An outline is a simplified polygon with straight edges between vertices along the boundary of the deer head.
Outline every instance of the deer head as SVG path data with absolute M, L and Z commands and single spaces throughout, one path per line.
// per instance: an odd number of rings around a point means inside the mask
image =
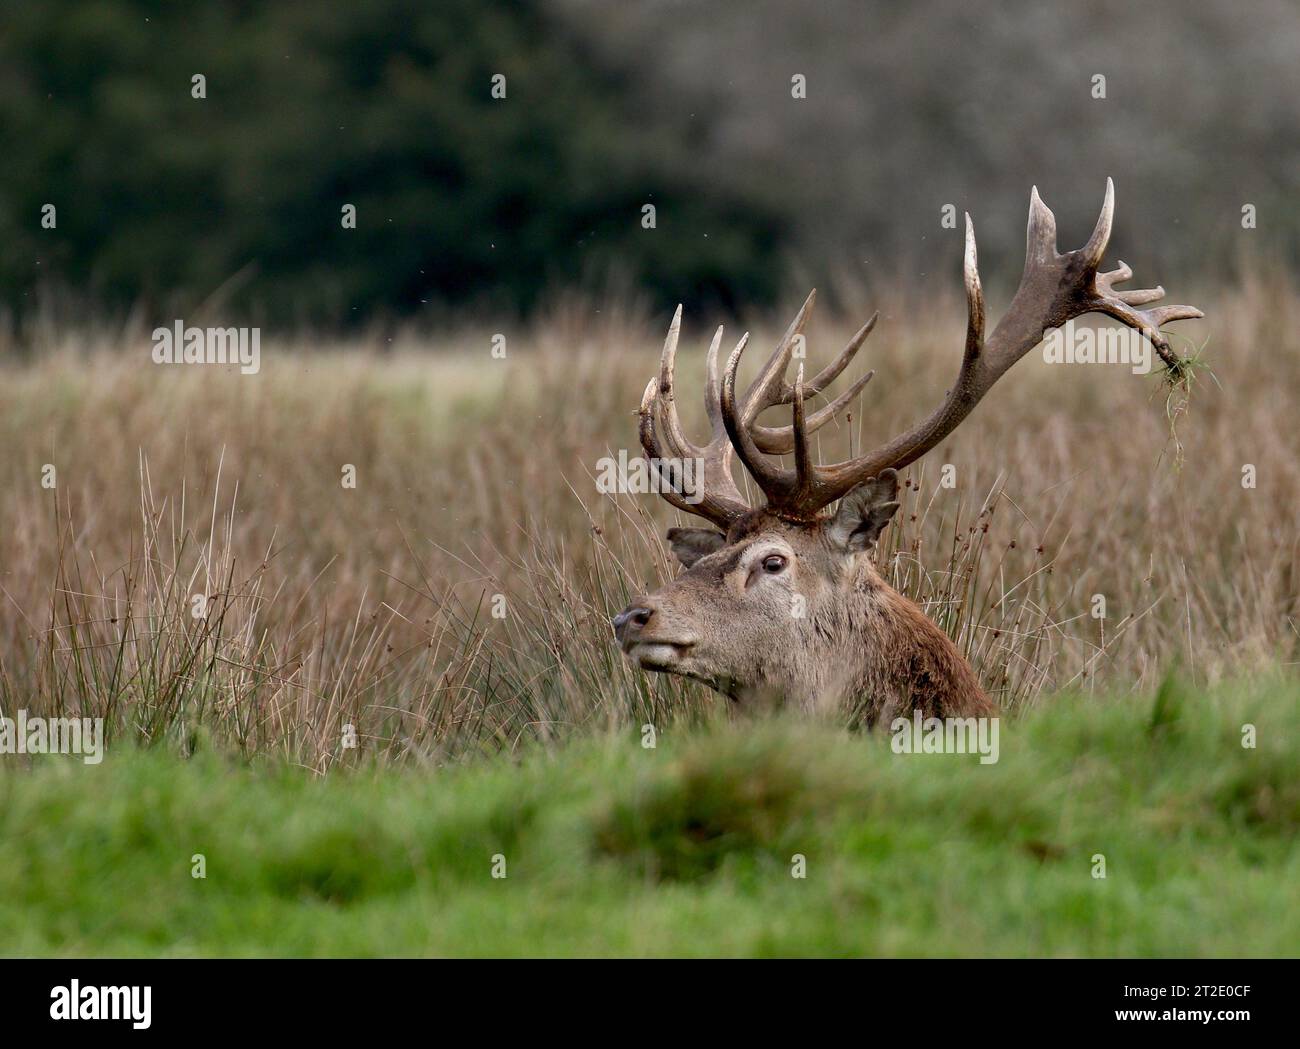
M 873 377 L 869 371 L 832 402 L 809 415 L 804 404 L 843 372 L 877 323 L 874 315 L 831 364 L 805 383 L 801 363 L 793 385 L 786 377 L 795 341 L 802 333 L 815 299 L 810 295 L 762 370 L 740 398 L 735 381 L 749 335 L 742 336 L 718 375 L 722 328 L 715 334 L 706 359 L 705 403 L 713 435 L 701 448 L 682 432 L 675 404 L 674 369 L 681 319 L 679 305 L 664 344 L 659 375 L 648 384 L 640 408 L 640 439 L 651 466 L 660 470 L 668 503 L 711 522 L 714 528 L 673 528 L 666 538 L 686 571 L 669 585 L 635 599 L 613 622 L 622 651 L 644 670 L 688 675 L 741 702 L 777 701 L 814 708 L 854 698 L 870 720 L 918 707 L 935 716 L 989 711 L 992 707 L 956 646 L 913 604 L 886 584 L 865 556 L 897 509 L 897 473 L 950 435 L 1005 372 L 1043 339 L 1045 331 L 1089 312 L 1105 313 L 1141 333 L 1170 366 L 1178 363 L 1159 328 L 1168 321 L 1203 316 L 1196 308 L 1177 305 L 1138 309 L 1164 296 L 1163 288 L 1115 291 L 1132 273 L 1123 261 L 1111 272 L 1098 272 L 1111 232 L 1114 192 L 1108 178 L 1103 210 L 1087 243 L 1076 251 L 1058 252 L 1054 215 L 1032 191 L 1024 271 L 1007 313 L 987 337 L 973 226 L 967 214 L 964 267 L 968 320 L 964 352 L 956 379 L 940 405 L 918 424 L 858 458 L 824 466 L 812 463 L 807 436 L 838 416 Z M 733 454 L 739 458 L 766 498 L 765 506 L 752 509 L 740 494 L 731 472 Z M 665 464 L 688 460 L 704 464 L 691 496 Z M 792 422 L 775 428 L 758 422 L 763 411 L 790 404 Z M 775 457 L 794 455 L 790 470 Z

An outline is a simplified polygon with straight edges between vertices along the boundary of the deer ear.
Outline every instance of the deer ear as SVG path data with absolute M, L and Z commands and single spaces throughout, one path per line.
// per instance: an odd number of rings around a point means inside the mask
M 879 476 L 866 481 L 845 495 L 829 530 L 831 541 L 847 553 L 863 552 L 873 545 L 900 505 L 896 500 L 898 489 L 897 474 L 893 469 L 881 471 Z
M 685 568 L 689 568 L 703 557 L 721 548 L 726 545 L 726 537 L 719 532 L 701 528 L 673 528 L 668 530 L 666 537 L 674 554 Z

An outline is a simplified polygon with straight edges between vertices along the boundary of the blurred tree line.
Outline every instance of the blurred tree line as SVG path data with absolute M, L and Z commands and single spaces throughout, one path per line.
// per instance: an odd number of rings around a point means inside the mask
M 1107 174 L 1117 179 L 1118 211 L 1112 254 L 1167 285 L 1220 278 L 1244 255 L 1300 263 L 1300 9 L 1293 0 L 1192 0 L 1036 2 L 793 0 L 366 0 L 356 3 L 258 4 L 251 1 L 46 0 L 6 6 L 0 18 L 0 305 L 25 312 L 43 287 L 70 288 L 94 305 L 188 308 L 208 300 L 263 320 L 344 322 L 464 303 L 528 309 L 558 287 L 609 283 L 645 289 L 656 305 L 765 302 L 815 281 L 923 283 L 960 273 L 961 223 L 941 224 L 941 215 L 972 211 L 980 238 L 981 270 L 994 293 L 1018 275 L 1029 186 L 1036 183 L 1059 217 L 1063 247 L 1081 243 L 1094 221 Z M 57 207 L 57 227 L 41 227 L 43 205 Z M 206 77 L 206 99 L 191 97 L 193 75 Z M 505 100 L 491 97 L 494 75 L 505 76 Z M 345 204 L 356 206 L 356 229 L 341 224 Z M 641 225 L 646 204 L 655 206 L 655 230 Z
M 1300 8 L 1296 0 L 977 0 L 816 0 L 711 0 L 704 4 L 671 0 L 552 0 L 575 24 L 586 26 L 597 52 L 626 66 L 635 85 L 674 84 L 717 118 L 699 168 L 750 193 L 779 198 L 791 232 L 787 253 L 814 279 L 845 272 L 849 285 L 879 281 L 945 287 L 960 276 L 962 210 L 971 212 L 979 240 L 981 273 L 1004 294 L 1020 274 L 1030 185 L 1036 185 L 1057 216 L 1062 247 L 1082 245 L 1096 219 L 1107 175 L 1115 178 L 1118 205 L 1110 258 L 1124 258 L 1140 278 L 1161 281 L 1176 294 L 1232 278 L 1239 264 L 1300 265 Z M 652 86 L 645 96 L 649 111 L 675 104 Z M 791 77 L 806 77 L 805 98 L 793 98 Z M 941 212 L 951 203 L 959 221 L 941 226 Z
M 623 72 L 593 54 L 571 27 L 529 0 L 370 0 L 363 4 L 153 3 L 145 0 L 49 1 L 6 6 L 0 38 L 0 139 L 5 159 L 0 181 L 0 298 L 18 314 L 33 303 L 43 283 L 76 290 L 98 305 L 127 306 L 140 302 L 185 309 L 212 297 L 264 320 L 330 322 L 409 312 L 430 301 L 527 308 L 553 286 L 616 279 L 643 285 L 661 299 L 765 298 L 774 292 L 780 217 L 739 192 L 698 182 L 690 160 L 709 124 L 682 111 L 647 115 L 636 107 Z M 44 205 L 55 204 L 55 228 L 42 228 Z M 206 98 L 193 98 L 193 75 L 206 79 Z M 343 206 L 355 206 L 356 228 L 344 228 Z M 504 99 L 491 96 L 495 74 L 504 75 Z M 655 229 L 643 228 L 644 206 L 655 207 Z

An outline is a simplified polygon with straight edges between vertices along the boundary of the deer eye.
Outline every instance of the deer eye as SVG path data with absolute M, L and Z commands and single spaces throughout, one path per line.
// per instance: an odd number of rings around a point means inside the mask
M 769 574 L 776 574 L 782 571 L 786 567 L 787 561 L 785 557 L 780 555 L 769 555 L 763 559 L 762 564 L 763 570 Z

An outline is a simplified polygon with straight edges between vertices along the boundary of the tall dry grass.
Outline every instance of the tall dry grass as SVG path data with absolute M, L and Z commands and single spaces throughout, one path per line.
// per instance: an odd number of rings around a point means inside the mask
M 613 648 L 608 620 L 635 590 L 672 576 L 661 534 L 679 516 L 652 495 L 602 496 L 593 482 L 599 457 L 636 448 L 634 409 L 655 366 L 665 318 L 568 305 L 529 330 L 509 331 L 505 360 L 491 357 L 490 328 L 357 339 L 349 343 L 264 342 L 261 373 L 151 363 L 146 325 L 84 334 L 53 324 L 5 362 L 0 389 L 0 704 L 12 710 L 104 716 L 114 734 L 187 747 L 209 735 L 250 755 L 276 751 L 316 770 L 375 757 L 434 761 L 613 724 L 715 716 L 722 703 L 698 687 L 629 670 Z M 1195 681 L 1297 660 L 1297 466 L 1294 424 L 1300 385 L 1300 296 L 1282 282 L 1260 278 L 1211 298 L 1182 295 L 1207 310 L 1206 321 L 1174 325 L 1205 351 L 1187 409 L 1170 422 L 1180 393 L 1120 366 L 1048 367 L 1033 353 L 1010 373 L 956 434 L 909 471 L 904 507 L 878 555 L 883 569 L 957 639 L 1007 709 L 1029 706 L 1059 687 L 1143 689 L 1175 663 Z M 820 439 L 821 456 L 837 456 L 894 433 L 934 404 L 955 372 L 963 333 L 962 304 L 893 294 L 861 358 L 877 372 L 850 424 Z M 703 426 L 697 392 L 708 331 L 689 316 L 679 370 L 688 425 Z M 840 347 L 860 317 L 821 315 L 810 328 L 810 358 L 820 362 Z M 754 319 L 756 359 L 786 318 Z M 341 485 L 344 464 L 356 466 L 356 489 Z M 940 485 L 943 464 L 955 467 L 956 488 Z M 1254 465 L 1258 487 L 1242 487 L 1244 465 Z M 1106 618 L 1092 618 L 1096 594 L 1105 595 Z M 355 726 L 359 747 L 345 747 L 345 725 Z M 54 488 L 42 487 L 44 465 L 56 468 Z

